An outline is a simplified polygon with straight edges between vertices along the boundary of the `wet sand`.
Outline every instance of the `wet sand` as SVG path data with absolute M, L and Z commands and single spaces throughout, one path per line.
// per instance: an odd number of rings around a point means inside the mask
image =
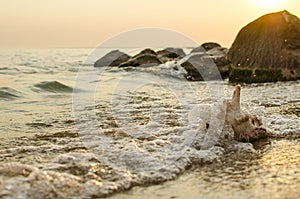
M 135 187 L 126 192 L 113 195 L 108 198 L 115 199 L 132 199 L 143 198 L 147 199 L 166 198 L 176 198 L 180 199 L 189 198 L 269 198 L 300 198 L 300 193 L 299 189 L 300 181 L 300 139 L 294 140 L 282 139 L 274 140 L 265 140 L 255 143 L 258 151 L 254 154 L 250 153 L 233 154 L 229 154 L 218 162 L 208 165 L 198 167 L 190 170 L 173 181 L 169 181 L 159 185 L 140 187 Z

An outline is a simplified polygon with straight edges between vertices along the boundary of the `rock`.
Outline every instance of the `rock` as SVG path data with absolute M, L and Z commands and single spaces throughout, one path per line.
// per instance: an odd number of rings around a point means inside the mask
M 143 54 L 136 57 L 134 57 L 126 62 L 121 64 L 119 67 L 124 67 L 133 66 L 131 67 L 143 66 L 145 67 L 158 65 L 162 63 L 162 62 L 156 55 L 148 54 Z
M 183 58 L 186 54 L 185 53 L 181 48 L 166 48 L 166 49 L 158 51 L 157 50 L 157 55 L 160 60 L 161 60 L 165 63 L 169 61 L 171 61 L 177 59 Z
M 230 82 L 244 82 L 248 83 L 265 82 L 271 82 L 289 80 L 296 80 L 300 78 L 300 19 L 286 11 L 274 13 L 265 15 L 252 22 L 243 28 L 238 34 L 233 44 L 228 53 L 228 59 L 232 62 L 233 66 L 230 72 L 229 78 Z
M 221 45 L 217 43 L 213 42 L 206 42 L 208 43 L 203 43 L 201 46 L 207 51 L 211 50 L 212 49 L 221 47 Z
M 228 51 L 228 49 L 223 47 L 216 47 L 214 48 L 213 48 L 207 51 L 207 55 L 208 54 L 213 56 L 224 57 L 227 55 Z
M 189 80 L 195 81 L 212 80 L 216 80 L 221 79 L 220 73 L 213 61 L 213 59 L 209 56 L 205 54 L 193 53 L 188 55 L 183 59 L 185 60 L 181 65 L 187 72 L 186 78 Z
M 140 57 L 138 56 L 145 55 L 150 55 L 148 54 L 156 56 L 157 54 L 154 50 L 147 48 L 143 50 L 139 53 L 132 57 L 133 58 Z
M 218 68 L 223 79 L 228 78 L 229 76 L 229 71 L 231 64 L 231 62 L 227 59 L 227 55 L 228 49 L 223 47 L 216 47 L 207 51 L 207 55 L 208 53 Z
M 204 43 L 200 46 L 195 48 L 190 52 L 192 53 L 201 52 L 205 52 L 210 50 L 214 48 L 218 48 L 222 46 L 221 45 L 217 43 L 211 42 L 206 42 L 208 43 Z
M 162 62 L 158 57 L 156 52 L 151 49 L 148 48 L 141 51 L 141 52 L 134 56 L 132 58 L 125 62 L 119 65 L 119 67 L 127 67 L 131 66 L 132 67 L 143 66 L 145 67 L 158 65 L 162 63 Z
M 94 67 L 114 66 L 118 66 L 122 63 L 128 61 L 130 58 L 130 56 L 118 50 L 113 50 L 105 55 L 101 58 L 97 60 L 94 64 Z
M 198 46 L 200 47 L 193 48 L 191 52 L 192 53 L 201 53 L 205 54 L 207 52 L 202 46 Z
M 239 141 L 255 141 L 255 140 L 268 137 L 268 132 L 262 127 L 262 123 L 260 119 L 258 119 L 255 115 L 251 115 L 245 111 L 241 109 L 240 102 L 240 95 L 241 89 L 240 85 L 237 85 L 233 93 L 232 98 L 231 100 L 226 100 L 225 102 L 226 108 L 225 123 L 231 126 L 234 132 L 234 138 Z
M 227 48 L 220 47 L 216 47 L 207 51 L 203 51 L 203 46 L 202 48 L 201 46 L 193 50 L 197 51 L 199 52 L 189 54 L 187 57 L 191 56 L 186 61 L 181 64 L 184 67 L 188 74 L 187 73 L 187 78 L 190 80 L 196 80 L 200 81 L 204 80 L 201 76 L 200 73 L 205 75 L 206 76 L 206 80 L 218 80 L 222 78 L 223 79 L 227 78 L 229 75 L 229 69 L 231 64 L 226 57 L 227 49 Z M 219 68 L 218 69 L 217 71 L 215 67 Z M 220 76 L 221 73 L 221 78 Z

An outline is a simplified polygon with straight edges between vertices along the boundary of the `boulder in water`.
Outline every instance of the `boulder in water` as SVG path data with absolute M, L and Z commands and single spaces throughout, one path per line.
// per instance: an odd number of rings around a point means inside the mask
M 206 50 L 201 46 L 196 48 L 191 51 L 193 52 L 185 57 L 186 61 L 181 64 L 187 72 L 187 78 L 190 80 L 202 81 L 203 80 L 215 80 L 224 79 L 228 77 L 229 73 L 229 69 L 230 63 L 226 57 L 227 52 L 227 48 L 222 47 L 218 44 L 212 42 L 207 44 Z M 216 47 L 210 49 L 208 48 L 215 45 Z M 208 45 L 211 44 L 211 46 Z
M 159 59 L 163 61 L 164 63 L 170 61 L 177 59 L 183 58 L 186 55 L 184 51 L 180 48 L 167 48 L 159 51 L 157 51 L 157 55 Z
M 212 58 L 206 54 L 196 53 L 191 53 L 184 58 L 185 60 L 181 65 L 187 72 L 186 78 L 189 80 L 196 81 L 201 81 L 206 80 L 204 81 L 211 80 L 216 80 L 221 79 L 220 73 L 214 62 Z
M 190 52 L 192 53 L 201 52 L 205 52 L 215 48 L 218 48 L 223 47 L 219 44 L 214 42 L 207 42 L 205 43 L 204 43 L 200 46 L 195 48 Z
M 139 53 L 132 57 L 133 58 L 134 58 L 138 57 L 142 55 L 146 55 L 150 54 L 151 55 L 155 55 L 156 57 L 157 53 L 155 51 L 149 48 L 147 48 L 143 50 Z
M 221 75 L 223 79 L 228 78 L 229 74 L 229 69 L 231 65 L 231 62 L 227 59 L 227 55 L 228 49 L 223 47 L 216 47 L 207 51 L 207 55 L 208 53 L 211 59 L 212 58 L 215 64 L 218 68 Z
M 157 53 L 151 49 L 145 49 L 127 61 L 119 65 L 119 67 L 126 67 L 133 66 L 131 67 L 144 66 L 153 66 L 161 64 L 163 62 L 157 57 Z
M 205 42 L 207 43 L 203 43 L 201 46 L 207 51 L 211 50 L 212 49 L 221 47 L 221 45 L 217 43 L 213 42 Z
M 130 58 L 130 56 L 118 50 L 113 50 L 105 55 L 101 58 L 97 60 L 94 64 L 95 67 L 115 66 L 118 66 L 124 62 L 128 61 Z
M 229 79 L 232 82 L 244 82 L 248 83 L 263 82 L 271 82 L 287 80 L 296 80 L 300 78 L 300 19 L 286 11 L 274 13 L 265 15 L 252 22 L 243 28 L 238 34 L 228 53 L 228 59 L 232 62 L 233 66 L 231 69 Z
M 161 60 L 157 58 L 157 56 L 149 54 L 144 54 L 146 55 L 141 55 L 137 57 L 131 59 L 124 63 L 123 63 L 118 67 L 126 67 L 130 66 L 134 67 L 141 66 L 147 67 L 148 66 L 153 66 L 161 64 L 162 62 Z

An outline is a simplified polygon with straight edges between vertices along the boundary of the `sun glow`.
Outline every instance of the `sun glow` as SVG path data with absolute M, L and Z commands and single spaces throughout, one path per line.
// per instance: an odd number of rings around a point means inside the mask
M 254 3 L 259 6 L 263 8 L 266 8 L 270 9 L 275 8 L 279 8 L 285 4 L 287 0 L 253 0 Z

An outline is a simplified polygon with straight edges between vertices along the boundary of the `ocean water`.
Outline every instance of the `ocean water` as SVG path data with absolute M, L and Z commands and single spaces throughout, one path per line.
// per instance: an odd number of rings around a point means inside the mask
M 223 120 L 217 117 L 221 111 L 221 102 L 226 98 L 230 98 L 234 86 L 226 81 L 202 82 L 187 82 L 184 77 L 185 71 L 173 62 L 151 67 L 135 68 L 93 68 L 92 63 L 111 49 L 102 49 L 75 48 L 71 49 L 2 49 L 0 55 L 0 155 L 0 198 L 97 198 L 101 197 L 122 198 L 219 198 L 226 196 L 230 198 L 263 198 L 276 197 L 299 198 L 300 193 L 297 188 L 300 184 L 300 124 L 299 120 L 300 94 L 300 81 L 242 85 L 241 101 L 243 108 L 261 118 L 265 127 L 275 136 L 252 144 L 238 142 L 232 139 L 232 130 L 223 128 Z M 140 49 L 132 49 L 130 53 L 135 54 Z

